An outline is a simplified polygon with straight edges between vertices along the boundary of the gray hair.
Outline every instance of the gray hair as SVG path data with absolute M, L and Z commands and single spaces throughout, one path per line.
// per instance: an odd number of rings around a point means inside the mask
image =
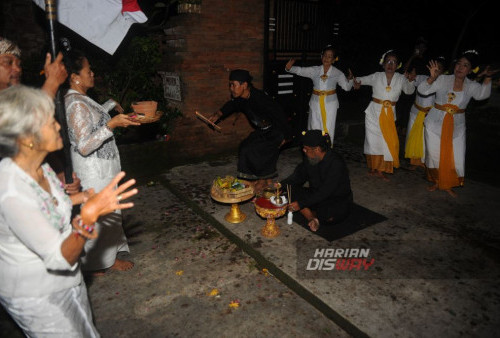
M 54 113 L 54 105 L 53 101 L 46 93 L 41 90 L 21 85 L 16 85 L 0 91 L 0 156 L 5 157 L 11 157 L 17 154 L 19 150 L 17 142 L 19 137 L 28 136 L 33 136 L 38 140 L 40 136 L 40 131 L 42 127 Z

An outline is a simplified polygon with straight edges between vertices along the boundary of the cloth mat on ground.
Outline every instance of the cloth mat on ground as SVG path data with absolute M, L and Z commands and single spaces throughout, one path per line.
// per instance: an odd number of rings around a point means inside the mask
M 324 238 L 330 242 L 347 236 L 368 227 L 386 220 L 388 218 L 357 204 L 353 203 L 352 211 L 346 219 L 340 223 L 328 226 L 322 226 L 315 232 L 315 234 Z M 304 217 L 297 212 L 294 216 L 294 221 L 308 230 L 310 230 Z

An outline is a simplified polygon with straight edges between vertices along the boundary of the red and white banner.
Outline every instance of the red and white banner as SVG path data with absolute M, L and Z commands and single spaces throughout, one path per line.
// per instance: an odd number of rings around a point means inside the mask
M 57 20 L 64 25 L 95 45 L 112 55 L 116 50 L 124 38 L 132 24 L 146 22 L 147 18 L 140 8 L 136 0 L 57 0 Z M 45 0 L 33 0 L 38 6 L 45 10 Z

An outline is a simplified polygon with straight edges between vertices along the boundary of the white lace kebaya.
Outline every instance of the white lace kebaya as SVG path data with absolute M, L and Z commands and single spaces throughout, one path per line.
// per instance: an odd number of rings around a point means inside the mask
M 70 89 L 65 96 L 66 114 L 68 125 L 73 168 L 80 179 L 83 190 L 91 188 L 97 193 L 107 186 L 110 182 L 121 170 L 120 158 L 113 134 L 106 124 L 111 118 L 108 112 L 115 107 L 116 103 L 111 100 L 102 105 L 99 104 L 86 95 Z M 82 270 L 92 271 L 106 269 L 112 266 L 115 262 L 117 253 L 124 251 L 129 252 L 127 241 L 122 225 L 121 213 L 119 210 L 110 214 L 100 217 L 95 225 L 100 237 L 96 240 L 88 240 L 85 245 L 85 255 L 81 257 Z
M 72 162 L 75 171 L 78 175 L 82 182 L 83 188 L 92 187 L 98 192 L 107 185 L 109 181 L 103 182 L 96 187 L 96 181 L 111 180 L 121 169 L 119 152 L 114 139 L 112 131 L 107 128 L 106 124 L 111 118 L 108 112 L 115 107 L 114 101 L 110 100 L 102 105 L 99 104 L 86 95 L 79 93 L 71 88 L 65 96 L 66 109 L 69 137 L 71 145 Z

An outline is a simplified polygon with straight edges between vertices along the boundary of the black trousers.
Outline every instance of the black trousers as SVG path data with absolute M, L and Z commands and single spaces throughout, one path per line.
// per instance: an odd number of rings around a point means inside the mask
M 253 132 L 245 139 L 241 143 L 239 148 L 238 167 L 239 177 L 249 179 L 263 179 L 277 176 L 276 166 L 279 155 L 279 147 L 284 138 L 283 132 L 273 129 L 267 130 L 257 130 Z
M 333 199 L 327 199 L 317 204 L 309 207 L 315 213 L 320 223 L 320 226 L 331 226 L 340 223 L 348 217 L 351 211 L 353 202 L 353 198 L 352 193 L 346 196 Z M 292 195 L 291 200 L 295 201 L 312 193 L 310 188 L 300 186 L 292 185 L 291 189 Z M 299 213 L 294 213 L 294 221 L 304 226 L 307 226 L 308 221 Z

